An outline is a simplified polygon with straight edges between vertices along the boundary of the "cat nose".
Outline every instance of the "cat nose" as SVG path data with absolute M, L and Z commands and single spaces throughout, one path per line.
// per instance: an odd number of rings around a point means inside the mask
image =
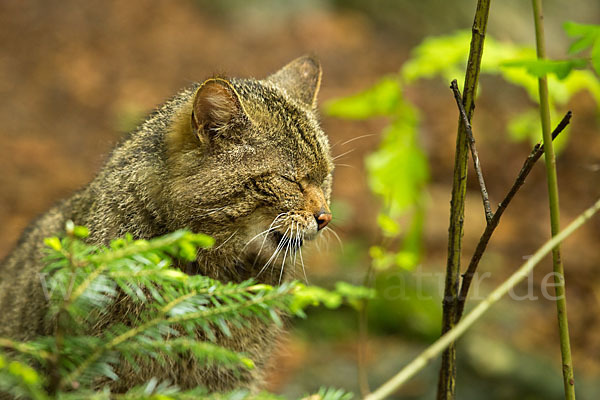
M 323 209 L 319 211 L 319 212 L 315 214 L 315 218 L 317 222 L 318 228 L 319 231 L 326 227 L 328 224 L 332 219 L 332 214 L 329 212 L 327 212 Z

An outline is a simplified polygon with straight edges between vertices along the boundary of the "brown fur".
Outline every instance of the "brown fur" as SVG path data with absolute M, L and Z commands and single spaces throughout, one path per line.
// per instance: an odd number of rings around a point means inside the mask
M 154 112 L 144 123 L 117 146 L 100 172 L 88 186 L 57 205 L 32 224 L 23 234 L 16 248 L 0 265 L 0 336 L 24 340 L 43 334 L 52 334 L 53 326 L 44 320 L 46 304 L 39 275 L 42 266 L 43 238 L 62 233 L 67 219 L 90 228 L 90 243 L 103 244 L 130 231 L 136 238 L 152 238 L 183 227 L 211 235 L 217 240 L 214 249 L 200 251 L 196 262 L 181 267 L 188 273 L 201 273 L 223 281 L 239 281 L 253 277 L 270 284 L 276 284 L 291 277 L 294 270 L 289 251 L 286 264 L 282 250 L 265 270 L 260 272 L 277 248 L 277 234 L 255 236 L 272 226 L 281 234 L 296 238 L 312 239 L 317 235 L 316 214 L 328 211 L 333 166 L 327 139 L 317 123 L 315 108 L 321 75 L 320 63 L 311 57 L 301 57 L 264 80 L 213 78 L 182 91 Z M 152 363 L 136 373 L 124 364 L 119 371 L 121 378 L 113 387 L 119 391 L 152 378 L 169 379 L 183 387 L 204 385 L 214 391 L 239 387 L 257 388 L 279 330 L 274 326 L 256 322 L 249 329 L 235 330 L 232 338 L 219 340 L 220 344 L 251 355 L 259 368 L 236 377 L 227 369 L 197 365 L 186 357 L 171 361 L 166 368 Z M 126 302 L 115 308 L 112 318 L 114 322 L 131 310 Z

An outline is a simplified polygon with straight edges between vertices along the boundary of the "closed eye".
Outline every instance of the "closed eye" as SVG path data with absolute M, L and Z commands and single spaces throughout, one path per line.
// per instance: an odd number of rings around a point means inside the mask
M 280 175 L 280 177 L 289 182 L 296 184 L 302 192 L 304 190 L 303 186 L 299 182 L 292 178 L 288 177 L 284 175 Z

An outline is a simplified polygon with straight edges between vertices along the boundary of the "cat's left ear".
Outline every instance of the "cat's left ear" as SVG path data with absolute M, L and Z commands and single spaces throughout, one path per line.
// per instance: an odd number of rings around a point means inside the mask
M 192 128 L 197 135 L 211 135 L 216 134 L 247 120 L 246 115 L 238 94 L 231 84 L 226 79 L 214 78 L 206 81 L 199 87 L 194 97 L 191 120 Z
M 307 107 L 314 110 L 316 106 L 317 95 L 320 87 L 322 71 L 320 63 L 317 58 L 313 56 L 305 55 L 294 60 L 286 65 L 281 69 L 267 78 L 266 80 L 272 82 L 279 88 L 284 90 L 288 95 Z

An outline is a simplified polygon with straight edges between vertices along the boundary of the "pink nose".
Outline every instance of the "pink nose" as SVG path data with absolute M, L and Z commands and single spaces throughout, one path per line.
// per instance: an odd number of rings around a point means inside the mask
M 320 211 L 319 213 L 315 214 L 315 216 L 318 226 L 318 230 L 321 230 L 327 226 L 328 224 L 332 219 L 332 214 L 327 212 Z

